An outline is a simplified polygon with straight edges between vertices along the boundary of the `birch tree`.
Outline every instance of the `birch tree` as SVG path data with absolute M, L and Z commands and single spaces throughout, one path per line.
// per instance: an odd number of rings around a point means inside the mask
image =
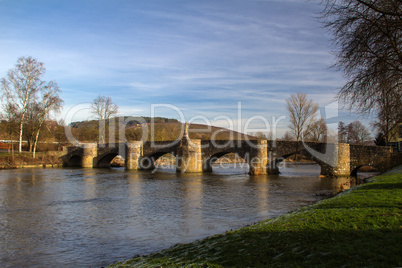
M 45 121 L 49 116 L 50 112 L 59 112 L 62 107 L 63 101 L 58 94 L 61 92 L 58 86 L 54 81 L 50 81 L 42 90 L 41 94 L 42 100 L 36 104 L 36 108 L 37 114 L 36 118 L 37 118 L 35 134 L 34 138 L 33 151 L 33 158 L 35 158 L 36 150 L 39 137 L 41 128 Z
M 22 150 L 22 141 L 24 121 L 30 103 L 36 100 L 38 91 L 43 87 L 45 82 L 40 79 L 46 71 L 43 63 L 36 60 L 31 57 L 22 57 L 18 59 L 15 68 L 9 70 L 6 76 L 1 79 L 1 88 L 3 95 L 3 99 L 7 105 L 12 105 L 19 116 L 18 120 L 19 128 L 19 154 Z

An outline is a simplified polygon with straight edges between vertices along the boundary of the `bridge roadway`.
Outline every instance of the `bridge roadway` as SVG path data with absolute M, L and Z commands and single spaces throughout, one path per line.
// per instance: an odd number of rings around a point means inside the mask
M 322 143 L 287 141 L 247 140 L 208 140 L 190 139 L 186 136 L 179 140 L 173 141 L 143 141 L 107 144 L 85 143 L 78 146 L 65 147 L 62 158 L 64 166 L 90 168 L 100 168 L 109 167 L 111 160 L 118 155 L 125 157 L 125 169 L 130 170 L 151 170 L 155 168 L 155 161 L 164 154 L 169 153 L 175 156 L 177 161 L 176 170 L 181 173 L 202 172 L 212 172 L 212 164 L 223 155 L 230 153 L 235 153 L 249 164 L 249 174 L 253 175 L 268 174 L 275 174 L 279 172 L 278 166 L 281 161 L 294 154 L 301 154 L 313 160 L 321 166 L 321 175 L 330 176 L 354 176 L 359 168 L 364 165 L 371 165 L 382 171 L 386 170 L 401 163 L 401 157 L 395 157 L 390 147 L 376 146 L 363 146 L 344 144 Z

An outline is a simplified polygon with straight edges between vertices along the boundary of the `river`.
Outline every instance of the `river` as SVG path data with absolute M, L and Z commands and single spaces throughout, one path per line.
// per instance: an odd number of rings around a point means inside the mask
M 347 178 L 319 178 L 319 165 L 287 165 L 280 175 L 248 176 L 246 168 L 228 166 L 214 169 L 214 174 L 176 174 L 173 169 L 160 169 L 155 172 L 144 171 L 136 172 L 128 172 L 121 168 L 109 169 L 23 169 L 0 171 L 0 267 L 101 267 L 118 261 L 161 250 L 177 243 L 184 243 L 251 224 L 267 218 L 271 218 L 310 204 L 349 186 Z

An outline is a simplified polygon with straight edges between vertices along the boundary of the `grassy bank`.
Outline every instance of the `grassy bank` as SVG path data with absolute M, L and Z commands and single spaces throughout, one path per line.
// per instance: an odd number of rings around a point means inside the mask
M 34 167 L 47 166 L 45 167 L 54 166 L 60 166 L 62 163 L 60 157 L 62 152 L 56 151 L 52 152 L 40 152 L 36 153 L 36 157 L 34 158 L 32 157 L 32 153 L 26 152 L 22 152 L 20 156 L 19 153 L 14 153 L 14 157 L 10 152 L 0 152 L 0 169 L 9 169 L 25 167 Z
M 188 244 L 180 244 L 158 253 L 135 258 L 124 263 L 116 263 L 110 267 L 225 267 L 301 267 L 305 266 L 334 267 L 391 267 L 402 266 L 402 168 L 393 172 L 375 177 L 372 182 L 360 186 L 334 197 L 285 215 L 237 230 L 214 236 Z

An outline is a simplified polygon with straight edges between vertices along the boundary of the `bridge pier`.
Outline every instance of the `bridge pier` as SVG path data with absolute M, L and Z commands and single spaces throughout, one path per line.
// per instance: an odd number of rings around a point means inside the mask
M 279 171 L 279 167 L 278 169 L 276 162 L 272 162 L 272 164 L 271 162 L 267 168 L 267 174 L 272 175 L 281 173 Z
M 326 176 L 350 176 L 350 144 L 338 143 L 340 144 L 325 144 L 326 148 L 326 153 L 325 162 L 321 161 L 318 161 L 321 167 L 321 175 Z
M 203 172 L 203 160 L 201 148 L 201 139 L 194 139 L 190 140 L 186 135 L 181 139 L 177 154 L 177 164 L 176 171 L 182 173 L 188 173 Z
M 267 153 L 267 140 L 257 140 L 255 145 L 254 143 L 253 145 L 250 149 L 249 162 L 249 174 L 252 175 L 262 175 L 267 174 L 267 164 L 268 160 Z
M 136 170 L 140 169 L 140 159 L 143 153 L 143 143 L 142 141 L 139 141 L 135 142 L 127 142 L 126 144 L 125 157 L 125 169 L 128 170 Z
M 205 157 L 203 161 L 202 172 L 207 173 L 211 173 L 213 172 L 212 161 L 211 161 L 206 158 Z
M 141 170 L 154 170 L 155 168 L 155 159 L 151 157 L 144 157 L 144 156 L 140 158 L 139 161 L 138 169 Z
M 97 148 L 98 150 L 97 143 L 85 143 L 87 144 L 82 144 L 82 150 L 81 167 L 86 168 L 93 168 L 94 166 L 94 158 L 97 157 L 97 152 L 98 154 Z

